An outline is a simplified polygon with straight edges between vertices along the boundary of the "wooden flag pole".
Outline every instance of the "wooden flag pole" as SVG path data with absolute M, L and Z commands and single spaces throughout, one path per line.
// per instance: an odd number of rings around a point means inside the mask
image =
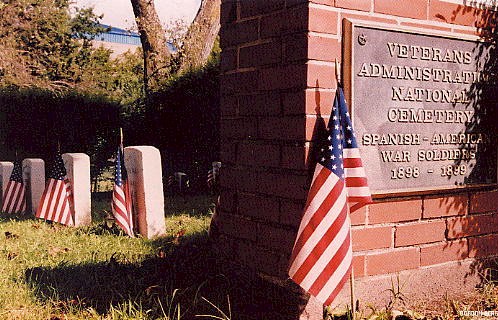
M 351 306 L 352 320 L 354 320 L 356 319 L 355 306 L 355 295 L 354 276 L 354 271 L 353 267 L 351 267 L 350 280 L 350 284 Z
M 120 145 L 122 149 L 124 145 L 123 142 L 124 141 L 123 134 L 123 130 L 121 126 L 120 129 Z
M 340 68 L 340 64 L 337 58 L 335 58 L 335 73 L 338 86 L 342 85 L 341 84 L 341 77 Z
M 356 319 L 355 308 L 355 286 L 354 275 L 354 271 L 353 267 L 351 267 L 350 280 L 350 293 L 351 313 L 352 319 L 354 320 Z M 338 86 L 341 86 L 341 79 L 340 64 L 337 58 L 335 58 L 335 74 Z

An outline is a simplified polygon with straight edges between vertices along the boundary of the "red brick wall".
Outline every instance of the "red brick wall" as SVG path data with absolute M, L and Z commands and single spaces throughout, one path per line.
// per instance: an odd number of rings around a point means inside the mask
M 307 142 L 311 139 L 315 116 L 306 116 L 307 89 L 315 84 L 309 83 L 308 50 L 308 5 L 306 1 L 275 0 L 271 1 L 223 1 L 221 21 L 222 70 L 221 91 L 222 98 L 221 125 L 223 173 L 221 177 L 222 192 L 217 215 L 218 227 L 221 234 L 220 243 L 241 263 L 270 275 L 286 278 L 288 259 L 293 243 L 301 212 L 302 204 L 306 196 L 307 174 L 305 163 L 306 159 Z M 331 41 L 336 53 L 340 52 L 337 41 Z M 331 77 L 324 73 L 331 89 Z M 316 55 L 323 54 L 322 50 L 317 50 Z
M 241 263 L 271 276 L 285 278 L 289 256 L 297 229 L 309 181 L 307 162 L 309 144 L 319 113 L 327 120 L 335 88 L 334 60 L 341 57 L 342 19 L 349 18 L 467 34 L 475 34 L 481 17 L 485 12 L 436 0 L 393 1 L 389 0 L 273 0 L 227 1 L 222 2 L 221 33 L 222 59 L 222 114 L 221 125 L 223 173 L 221 178 L 222 192 L 216 223 L 220 234 L 219 244 Z M 384 199 L 353 214 L 353 241 L 355 274 L 359 277 L 391 273 L 443 263 L 498 254 L 498 191 L 476 192 L 467 192 L 420 196 L 403 199 Z
M 498 208 L 498 192 L 469 193 L 435 196 L 427 196 L 405 200 L 381 202 L 368 206 L 357 217 L 353 213 L 353 248 L 356 258 L 355 271 L 357 276 L 365 276 L 389 273 L 470 258 L 481 257 L 498 254 L 498 244 L 494 243 L 487 244 L 498 232 L 497 214 Z

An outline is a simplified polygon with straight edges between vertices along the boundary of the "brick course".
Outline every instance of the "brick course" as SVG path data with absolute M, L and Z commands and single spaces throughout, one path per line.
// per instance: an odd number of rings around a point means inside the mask
M 445 240 L 446 222 L 440 220 L 439 221 L 435 221 L 420 223 L 413 223 L 400 225 L 396 227 L 395 236 L 395 247 L 407 246 L 435 242 Z
M 377 203 L 369 206 L 368 220 L 370 224 L 383 223 L 394 222 L 411 221 L 420 219 L 422 215 L 422 200 L 405 200 L 407 201 L 383 202 Z
M 469 257 L 468 250 L 468 246 L 467 239 L 461 239 L 461 240 L 445 242 L 422 247 L 421 250 L 421 266 L 428 266 L 440 263 L 443 263 L 451 261 L 457 261 L 465 259 Z
M 404 270 L 415 269 L 420 266 L 420 254 L 418 248 L 410 248 L 406 249 L 366 255 L 366 275 L 374 275 L 392 273 Z
M 427 17 L 428 0 L 412 0 L 409 5 L 393 4 L 392 0 L 376 0 L 374 3 L 374 11 L 379 13 L 391 15 L 416 19 L 425 20 Z
M 488 192 L 478 193 L 471 195 L 470 200 L 470 213 L 480 213 L 494 211 L 498 208 L 498 191 L 494 191 L 492 192 Z
M 373 227 L 371 228 L 355 228 L 352 230 L 353 246 L 353 251 L 357 251 L 370 250 L 375 249 L 388 248 L 392 246 L 392 227 Z
M 468 213 L 468 195 L 459 195 L 457 196 L 435 197 L 430 197 L 424 198 L 423 203 L 423 217 L 424 219 L 428 218 L 443 217 L 449 216 L 464 215 Z
M 448 238 L 453 239 L 485 234 L 498 232 L 498 214 L 493 214 L 489 215 L 479 215 L 463 217 L 460 217 L 448 219 Z

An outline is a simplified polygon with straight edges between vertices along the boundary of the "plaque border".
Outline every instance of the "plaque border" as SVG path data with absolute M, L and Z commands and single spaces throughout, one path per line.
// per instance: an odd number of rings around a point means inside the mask
M 349 109 L 354 128 L 355 117 L 354 114 L 354 99 L 353 90 L 354 86 L 353 67 L 354 51 L 353 40 L 353 31 L 355 27 L 361 27 L 386 31 L 390 31 L 452 39 L 485 43 L 485 41 L 477 35 L 463 34 L 457 34 L 450 32 L 438 30 L 394 25 L 378 22 L 367 21 L 355 19 L 343 18 L 342 24 L 343 28 L 342 37 L 343 44 L 342 48 L 341 79 L 346 99 L 349 104 Z M 482 191 L 498 189 L 498 160 L 497 163 L 497 183 L 456 186 L 449 185 L 445 186 L 406 188 L 399 190 L 379 190 L 372 193 L 372 197 L 375 199 L 392 198 L 399 197 L 403 198 L 424 195 L 434 195 L 452 193 L 459 193 L 467 191 Z

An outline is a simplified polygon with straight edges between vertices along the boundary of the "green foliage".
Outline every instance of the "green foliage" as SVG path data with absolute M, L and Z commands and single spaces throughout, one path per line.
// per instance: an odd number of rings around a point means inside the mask
M 77 9 L 72 16 L 69 10 L 69 0 L 21 0 L 19 1 L 6 1 L 0 9 L 0 51 L 4 58 L 0 63 L 0 85 L 35 86 L 58 91 L 69 88 L 93 94 L 102 94 L 120 102 L 129 103 L 141 97 L 143 89 L 143 63 L 140 52 L 128 53 L 117 59 L 111 59 L 111 51 L 103 48 L 93 48 L 92 41 L 96 35 L 106 31 L 99 23 L 101 16 L 95 15 L 91 9 Z
M 144 144 L 153 145 L 161 149 L 163 160 L 163 172 L 168 175 L 175 171 L 182 171 L 188 173 L 190 177 L 191 186 L 205 186 L 206 173 L 211 167 L 211 162 L 219 160 L 219 65 L 218 60 L 220 55 L 214 55 L 211 61 L 204 67 L 173 76 L 162 86 L 160 91 L 154 92 L 149 98 L 148 108 L 144 107 L 145 103 L 135 105 L 134 109 L 126 111 L 125 133 L 128 144 Z
M 111 59 L 111 50 L 101 47 L 94 50 L 80 77 L 81 82 L 78 85 L 78 89 L 94 95 L 96 94 L 108 97 L 124 106 L 131 105 L 143 97 L 143 61 L 141 51 L 129 52 L 122 54 L 116 59 Z
M 55 1 L 45 0 L 29 1 L 22 1 L 10 2 L 4 10 L 8 13 L 5 25 L 11 32 L 10 36 L 17 38 L 17 50 L 22 51 L 30 64 L 29 67 L 33 75 L 49 81 L 77 82 L 82 69 L 90 58 L 92 51 L 90 41 L 91 37 L 104 30 L 98 26 L 98 17 L 93 14 L 91 10 L 78 10 L 74 18 L 69 15 L 68 1 Z M 14 28 L 15 18 L 22 24 L 21 28 Z M 73 37 L 77 35 L 83 36 L 82 40 L 78 41 Z
M 16 153 L 19 159 L 34 157 L 48 160 L 52 158 L 59 141 L 63 152 L 83 152 L 88 153 L 95 168 L 93 175 L 97 174 L 106 164 L 107 159 L 112 156 L 118 143 L 119 113 L 119 105 L 103 96 L 86 94 L 70 91 L 58 93 L 45 89 L 10 87 L 0 88 L 0 120 L 3 124 L 0 128 L 0 159 L 5 160 L 14 160 Z

